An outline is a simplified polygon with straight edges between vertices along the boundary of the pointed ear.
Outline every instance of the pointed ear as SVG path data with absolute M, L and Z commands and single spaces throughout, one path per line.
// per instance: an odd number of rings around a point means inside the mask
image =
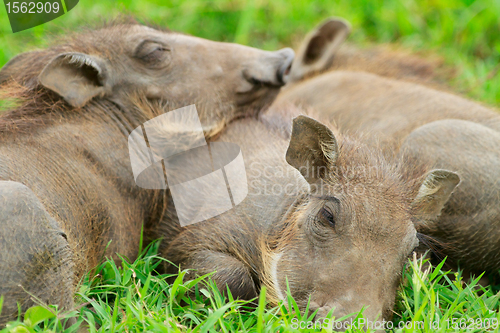
M 292 166 L 298 170 L 310 184 L 317 183 L 320 179 L 325 177 L 331 165 L 335 164 L 338 154 L 338 146 L 337 141 L 332 131 L 327 127 L 321 123 L 311 118 L 301 115 L 294 119 L 289 147 L 286 153 L 286 161 Z
M 351 30 L 351 24 L 342 18 L 329 18 L 318 26 L 306 36 L 297 53 L 295 60 L 293 61 L 290 73 L 290 81 L 297 81 L 312 73 L 326 69 L 330 64 L 335 54 L 341 45 L 349 35 Z
M 0 84 L 5 82 L 12 78 L 14 78 L 18 75 L 22 75 L 23 71 L 22 70 L 22 63 L 28 60 L 33 57 L 38 53 L 42 53 L 39 51 L 32 51 L 28 52 L 22 53 L 16 56 L 7 62 L 0 70 Z
M 460 182 L 460 178 L 456 173 L 445 170 L 437 169 L 429 172 L 419 190 L 417 195 L 412 204 L 412 210 L 414 215 L 424 220 L 431 220 L 437 218 L 440 214 L 444 206 L 449 199 L 453 191 Z
M 109 86 L 109 72 L 104 62 L 97 57 L 80 53 L 65 53 L 57 56 L 48 63 L 39 76 L 40 83 L 45 87 L 55 92 L 65 99 L 68 103 L 74 107 L 83 107 L 88 101 L 97 96 L 102 96 L 111 90 Z

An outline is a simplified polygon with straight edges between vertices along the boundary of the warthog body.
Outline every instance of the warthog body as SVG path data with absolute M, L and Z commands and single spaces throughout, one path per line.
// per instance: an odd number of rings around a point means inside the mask
M 455 95 L 412 83 L 381 77 L 370 73 L 343 71 L 333 71 L 290 87 L 280 94 L 276 102 L 281 103 L 285 101 L 312 108 L 319 113 L 327 117 L 345 131 L 366 133 L 366 142 L 381 143 L 389 150 L 397 149 L 405 138 L 414 130 L 423 125 L 435 121 L 445 119 L 458 119 L 471 121 L 479 123 L 491 129 L 500 130 L 500 115 L 494 111 L 476 103 Z
M 274 304 L 286 298 L 287 282 L 292 295 L 303 311 L 309 299 L 313 311 L 318 310 L 317 317 L 325 317 L 332 308 L 337 319 L 368 306 L 364 314 L 371 320 L 391 317 L 391 312 L 403 265 L 418 243 L 417 235 L 412 220 L 427 221 L 435 218 L 459 180 L 456 174 L 443 170 L 429 171 L 421 165 L 405 161 L 390 163 L 380 154 L 350 138 L 337 134 L 321 123 L 302 115 L 291 121 L 293 112 L 274 110 L 258 119 L 243 119 L 230 124 L 217 141 L 237 143 L 241 147 L 247 170 L 249 193 L 245 200 L 233 209 L 207 221 L 185 227 L 180 234 L 164 242 L 160 252 L 182 268 L 194 268 L 199 275 L 217 271 L 212 277 L 223 292 L 228 286 L 233 295 L 248 299 L 257 296 L 261 286 L 267 286 L 270 299 Z M 167 221 L 175 220 L 177 215 L 170 204 Z M 168 230 L 172 225 L 164 224 L 161 228 Z
M 293 79 L 276 100 L 276 105 L 293 103 L 312 108 L 324 117 L 333 121 L 344 131 L 363 133 L 363 141 L 368 144 L 380 145 L 388 157 L 397 153 L 404 140 L 408 138 L 406 145 L 411 147 L 411 157 L 426 159 L 437 167 L 443 167 L 461 174 L 463 180 L 438 221 L 421 230 L 437 238 L 445 244 L 442 255 L 448 255 L 453 262 L 462 262 L 466 268 L 478 271 L 495 271 L 500 269 L 497 239 L 494 232 L 488 234 L 487 230 L 497 229 L 500 224 L 500 217 L 497 212 L 500 205 L 500 197 L 498 193 L 499 148 L 500 115 L 493 110 L 459 96 L 407 81 L 407 75 L 397 75 L 400 68 L 395 62 L 395 72 L 383 78 L 375 67 L 362 64 L 358 69 L 352 60 L 346 70 L 340 65 L 334 66 L 332 71 L 328 71 L 330 63 L 336 63 L 335 52 L 349 30 L 349 25 L 341 20 L 332 20 L 326 22 L 311 33 L 304 42 L 292 67 L 290 75 Z M 435 122 L 431 127 L 421 126 Z M 463 128 L 465 123 L 469 124 L 468 129 Z M 432 135 L 426 132 L 432 128 Z M 323 74 L 313 75 L 326 70 Z M 394 65 L 391 61 L 386 66 Z
M 438 223 L 423 224 L 419 227 L 419 231 L 444 242 L 442 251 L 449 256 L 448 262 L 454 263 L 458 262 L 469 270 L 480 273 L 486 270 L 490 273 L 496 273 L 500 267 L 500 203 L 500 133 L 482 125 L 467 121 L 450 119 L 438 121 L 424 125 L 412 132 L 405 140 L 401 149 L 402 159 L 413 158 L 430 161 L 437 168 L 443 168 L 459 172 L 462 182 L 453 193 Z
M 299 56 L 294 63 L 290 74 L 289 87 L 302 80 L 312 78 L 328 71 L 342 70 L 347 71 L 367 72 L 386 77 L 424 84 L 442 89 L 446 88 L 445 79 L 453 73 L 451 69 L 443 68 L 442 61 L 438 58 L 422 57 L 399 49 L 395 49 L 389 45 L 380 45 L 361 48 L 345 41 L 350 34 L 351 28 L 350 23 L 340 18 L 333 18 L 327 20 L 306 36 L 304 41 L 299 48 Z
M 380 141 L 390 149 L 397 148 L 408 134 L 421 125 L 443 119 L 459 119 L 477 122 L 496 130 L 500 130 L 500 117 L 498 113 L 479 104 L 453 94 L 434 89 L 410 81 L 426 82 L 425 75 L 420 75 L 419 66 L 406 66 L 389 55 L 385 57 L 375 54 L 372 61 L 365 60 L 368 55 L 361 56 L 356 52 L 336 52 L 350 31 L 349 24 L 343 20 L 333 19 L 322 24 L 307 36 L 300 48 L 291 69 L 289 82 L 276 99 L 275 104 L 290 103 L 312 108 L 318 113 L 332 121 L 344 131 L 366 133 L 366 142 L 376 142 Z M 352 53 L 354 60 L 343 60 Z M 358 67 L 355 60 L 359 60 Z M 392 70 L 385 69 L 392 66 Z
M 117 252 L 133 259 L 137 254 L 142 223 L 148 228 L 158 223 L 164 208 L 165 191 L 144 190 L 135 185 L 128 153 L 127 137 L 132 130 L 157 115 L 144 105 L 160 103 L 168 105 L 167 110 L 196 102 L 202 124 L 209 135 L 217 132 L 229 121 L 261 109 L 274 98 L 283 82 L 283 76 L 293 57 L 291 49 L 269 52 L 234 44 L 219 43 L 171 32 L 161 31 L 133 23 L 120 23 L 74 36 L 66 42 L 42 51 L 20 55 L 5 66 L 0 73 L 2 95 L 16 98 L 20 105 L 0 116 L 0 254 L 0 295 L 4 296 L 1 323 L 17 315 L 19 301 L 22 311 L 34 303 L 28 293 L 44 301 L 67 308 L 72 307 L 74 287 L 85 271 L 95 266 L 104 255 L 111 256 Z

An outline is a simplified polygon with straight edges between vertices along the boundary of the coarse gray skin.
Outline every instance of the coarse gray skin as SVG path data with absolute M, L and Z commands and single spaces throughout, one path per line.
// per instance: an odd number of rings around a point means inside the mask
M 231 210 L 211 219 L 185 227 L 180 234 L 162 244 L 160 253 L 182 269 L 191 268 L 199 275 L 216 272 L 212 277 L 222 292 L 229 288 L 233 296 L 248 299 L 256 297 L 264 284 L 267 288 L 267 295 L 272 305 L 286 299 L 286 286 L 287 280 L 292 294 L 302 311 L 310 299 L 312 311 L 318 310 L 317 318 L 325 318 L 331 309 L 336 318 L 359 311 L 364 306 L 369 306 L 363 314 L 370 320 L 390 319 L 403 265 L 418 243 L 413 220 L 434 220 L 460 179 L 456 174 L 445 170 L 428 170 L 425 166 L 404 161 L 390 163 L 378 152 L 340 134 L 307 116 L 301 115 L 302 110 L 288 109 L 268 111 L 258 119 L 242 119 L 229 124 L 217 141 L 237 143 L 241 148 L 247 171 L 249 193 L 244 201 Z M 177 219 L 173 204 L 169 206 L 160 234 L 167 234 L 172 222 Z M 170 267 L 173 273 L 178 268 Z
M 163 191 L 144 190 L 136 186 L 131 168 L 126 137 L 136 127 L 156 116 L 154 105 L 168 105 L 161 112 L 196 103 L 201 121 L 208 136 L 215 134 L 233 119 L 254 113 L 270 103 L 283 83 L 283 75 L 293 59 L 293 51 L 286 49 L 274 53 L 234 44 L 214 42 L 177 33 L 157 30 L 131 22 L 119 22 L 109 26 L 68 37 L 66 41 L 47 49 L 20 55 L 7 64 L 0 72 L 0 91 L 3 97 L 17 98 L 21 105 L 0 115 L 0 295 L 4 296 L 0 324 L 17 317 L 19 302 L 22 312 L 35 303 L 28 293 L 46 302 L 68 310 L 72 308 L 75 287 L 85 272 L 96 266 L 103 257 L 119 253 L 131 259 L 136 258 L 142 223 L 148 229 L 158 223 L 162 214 L 166 195 Z
M 459 172 L 463 180 L 436 224 L 422 230 L 444 243 L 441 256 L 449 256 L 448 263 L 455 265 L 461 261 L 463 268 L 479 273 L 486 271 L 496 273 L 500 268 L 495 230 L 500 226 L 500 218 L 497 212 L 500 206 L 498 191 L 499 149 L 500 115 L 494 110 L 459 96 L 409 81 L 407 73 L 398 64 L 387 59 L 386 66 L 396 65 L 393 72 L 387 71 L 389 77 L 380 76 L 376 58 L 370 67 L 366 59 L 357 69 L 353 59 L 344 69 L 336 56 L 337 48 L 346 37 L 350 28 L 349 24 L 341 19 L 328 20 L 308 35 L 302 45 L 292 66 L 290 75 L 292 80 L 279 95 L 275 102 L 275 106 L 291 103 L 311 108 L 320 115 L 336 123 L 344 131 L 362 133 L 362 141 L 370 145 L 381 146 L 386 156 L 391 157 L 398 152 L 403 142 L 414 134 L 427 131 L 426 125 L 437 121 L 433 126 L 433 134 L 411 142 L 413 156 L 425 159 L 433 165 Z M 462 139 L 451 142 L 447 135 L 456 138 L 457 131 L 464 133 Z M 463 123 L 468 123 L 470 128 L 466 129 Z M 417 142 L 423 146 L 417 148 Z
M 460 262 L 461 266 L 476 273 L 481 273 L 485 270 L 490 273 L 496 273 L 500 266 L 500 233 L 499 229 L 500 221 L 500 133 L 477 123 L 461 120 L 452 119 L 433 122 L 420 127 L 411 133 L 403 143 L 400 153 L 403 159 L 416 158 L 428 160 L 435 168 L 443 168 L 457 172 L 461 177 L 461 183 L 454 192 L 446 206 L 438 223 L 423 224 L 418 228 L 420 232 L 430 235 L 444 243 L 442 251 L 449 256 L 449 263 L 455 263 Z

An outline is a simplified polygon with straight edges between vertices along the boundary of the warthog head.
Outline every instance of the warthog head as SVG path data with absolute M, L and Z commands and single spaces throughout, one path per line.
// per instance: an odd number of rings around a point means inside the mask
M 286 300 L 287 287 L 300 307 L 304 309 L 309 300 L 311 310 L 318 310 L 317 318 L 325 318 L 330 311 L 338 319 L 365 308 L 364 316 L 372 321 L 390 318 L 403 266 L 419 243 L 414 225 L 437 217 L 460 179 L 456 174 L 445 170 L 428 170 L 406 160 L 393 165 L 371 150 L 344 137 L 336 136 L 325 125 L 305 116 L 299 116 L 294 121 L 290 143 L 286 156 L 287 162 L 298 170 L 310 185 L 310 191 L 298 200 L 283 218 L 283 227 L 270 239 L 266 263 L 266 285 L 270 288 L 271 300 Z
M 12 79 L 30 88 L 44 87 L 57 94 L 71 106 L 75 108 L 83 107 L 93 99 L 106 99 L 122 106 L 128 106 L 132 95 L 144 96 L 149 99 L 160 99 L 167 102 L 174 108 L 196 103 L 202 123 L 208 130 L 218 127 L 237 117 L 260 110 L 274 99 L 284 83 L 294 55 L 291 49 L 270 52 L 236 44 L 217 42 L 173 32 L 155 29 L 133 22 L 117 24 L 71 36 L 65 41 L 46 50 L 24 53 L 14 58 L 0 70 L 0 85 Z

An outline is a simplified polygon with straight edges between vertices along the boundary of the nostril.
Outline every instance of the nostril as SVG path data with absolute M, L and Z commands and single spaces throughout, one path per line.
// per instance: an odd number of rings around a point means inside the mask
M 66 241 L 68 240 L 67 235 L 65 232 L 61 231 L 59 231 L 58 234 L 63 237 Z
M 313 301 L 311 303 L 310 301 L 309 308 L 308 306 L 309 312 L 307 314 L 308 316 L 311 315 L 317 310 L 321 307 L 319 304 Z
M 288 81 L 289 75 L 291 68 L 291 63 L 287 66 L 285 65 L 281 67 L 279 72 L 278 73 L 278 81 L 282 84 L 286 84 Z
M 328 317 L 331 317 L 332 313 L 335 309 L 332 309 L 332 307 L 328 305 L 324 305 L 324 306 L 319 307 L 315 317 L 316 320 L 323 320 Z
M 291 63 L 286 69 L 284 73 L 284 76 L 288 75 L 290 71 L 291 67 Z
M 287 48 L 281 51 L 283 55 L 284 59 L 284 60 L 278 71 L 277 76 L 278 82 L 283 85 L 288 81 L 289 76 L 293 60 L 295 55 L 292 49 Z

